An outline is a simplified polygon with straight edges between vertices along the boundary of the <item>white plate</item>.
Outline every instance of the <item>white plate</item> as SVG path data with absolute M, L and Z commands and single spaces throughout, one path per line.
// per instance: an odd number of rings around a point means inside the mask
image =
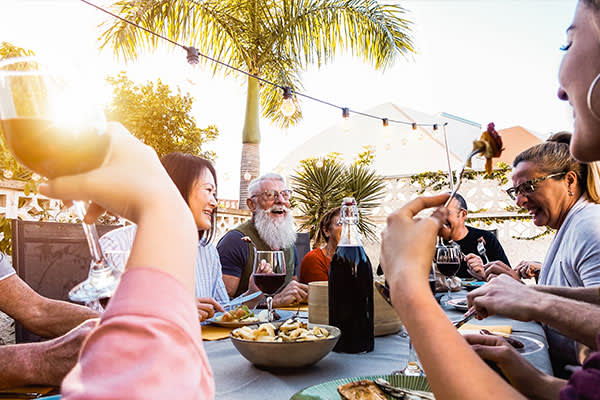
M 497 333 L 497 335 L 509 337 L 519 341 L 523 343 L 524 347 L 519 349 L 520 348 L 514 348 L 523 355 L 527 355 L 538 351 L 544 348 L 545 346 L 542 342 L 536 339 L 527 336 L 515 335 L 506 335 Z M 466 330 L 462 329 L 458 331 L 462 334 L 479 334 L 479 330 Z
M 454 298 L 450 299 L 447 303 L 456 309 L 462 311 L 467 311 L 468 309 L 466 297 L 461 297 L 463 298 Z
M 218 312 L 210 319 L 207 321 L 216 325 L 228 328 L 236 328 L 249 325 L 254 325 L 263 323 L 257 319 L 254 319 L 250 321 L 237 321 L 223 322 L 216 319 L 218 317 L 223 315 L 223 312 Z M 284 321 L 290 318 L 295 315 L 295 311 L 281 310 L 277 309 L 275 310 L 280 317 L 279 321 Z M 255 315 L 258 315 L 258 311 L 255 311 Z

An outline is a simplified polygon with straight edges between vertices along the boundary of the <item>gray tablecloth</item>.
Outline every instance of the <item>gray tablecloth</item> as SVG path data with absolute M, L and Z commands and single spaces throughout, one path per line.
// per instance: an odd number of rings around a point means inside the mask
M 400 334 L 376 338 L 374 352 L 355 355 L 336 353 L 332 352 L 314 366 L 294 371 L 267 371 L 256 368 L 238 353 L 229 339 L 204 343 L 209 360 L 212 367 L 216 383 L 216 398 L 232 400 L 263 399 L 288 399 L 295 393 L 306 387 L 339 378 L 369 375 L 388 374 L 405 366 L 408 353 L 408 340 Z M 498 317 L 490 317 L 483 321 L 477 321 L 477 325 L 512 325 L 514 334 L 533 338 L 543 342 L 546 348 L 526 356 L 529 361 L 542 371 L 552 374 L 544 332 L 538 323 L 525 323 Z M 458 319 L 463 313 L 447 309 L 447 314 L 451 320 Z

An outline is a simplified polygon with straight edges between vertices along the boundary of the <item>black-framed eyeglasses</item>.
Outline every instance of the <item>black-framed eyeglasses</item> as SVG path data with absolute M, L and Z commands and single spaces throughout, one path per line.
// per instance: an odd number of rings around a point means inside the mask
M 278 196 L 280 196 L 285 200 L 289 200 L 292 194 L 292 190 L 286 189 L 281 191 L 273 190 L 267 190 L 257 194 L 256 194 L 251 197 L 255 197 L 262 196 L 264 200 L 271 201 L 275 200 Z
M 514 200 L 516 201 L 518 195 L 527 195 L 533 193 L 535 190 L 535 186 L 539 183 L 550 178 L 566 175 L 566 172 L 558 172 L 560 173 L 555 173 L 545 176 L 537 178 L 524 182 L 519 185 L 515 187 L 510 188 L 506 190 L 507 194 Z

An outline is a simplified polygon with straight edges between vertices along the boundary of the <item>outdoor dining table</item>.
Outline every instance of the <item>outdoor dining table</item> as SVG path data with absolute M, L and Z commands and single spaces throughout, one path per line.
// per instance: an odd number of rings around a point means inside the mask
M 306 387 L 341 378 L 388 374 L 405 366 L 408 355 L 408 340 L 405 334 L 394 334 L 375 338 L 375 351 L 359 354 L 331 353 L 314 365 L 306 368 L 294 370 L 265 370 L 257 368 L 244 358 L 235 348 L 230 339 L 215 341 L 205 341 L 204 345 L 213 371 L 216 385 L 216 398 L 232 400 L 239 399 L 287 399 Z M 524 356 L 541 371 L 552 374 L 546 339 L 543 329 L 538 323 L 517 321 L 501 317 L 494 316 L 473 323 L 492 326 L 510 325 L 515 335 L 523 336 L 538 340 L 544 344 L 544 348 Z M 450 309 L 444 309 L 450 320 L 459 320 L 464 312 Z

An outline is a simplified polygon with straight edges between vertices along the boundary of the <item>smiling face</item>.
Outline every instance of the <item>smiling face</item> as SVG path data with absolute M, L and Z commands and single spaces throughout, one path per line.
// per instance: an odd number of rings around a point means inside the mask
M 290 206 L 289 197 L 285 199 L 281 192 L 288 189 L 280 179 L 269 179 L 263 181 L 259 189 L 252 196 L 248 201 L 248 207 L 253 213 L 257 209 L 259 209 L 267 212 L 270 218 L 274 221 L 281 221 L 286 219 Z M 269 200 L 269 196 L 264 193 L 268 191 L 274 191 L 278 193 Z
M 210 230 L 212 223 L 212 216 L 217 206 L 215 179 L 209 170 L 210 169 L 204 168 L 195 181 L 189 194 L 188 202 L 196 223 L 198 230 Z
M 573 109 L 574 125 L 574 135 L 571 144 L 571 151 L 574 157 L 581 161 L 588 162 L 600 159 L 600 120 L 594 116 L 588 107 L 587 100 L 588 89 L 600 71 L 600 12 L 594 8 L 579 1 L 572 24 L 567 31 L 567 43 L 565 47 L 565 54 L 561 63 L 559 74 L 560 88 L 558 94 L 559 98 L 570 103 Z M 595 113 L 600 116 L 600 82 L 598 82 L 592 94 L 591 103 Z
M 525 195 L 521 193 L 517 195 L 516 200 L 518 205 L 528 210 L 536 226 L 547 226 L 554 229 L 558 229 L 562 224 L 568 212 L 578 197 L 569 195 L 569 191 L 573 192 L 576 185 L 573 180 L 575 175 L 572 171 L 566 175 L 562 175 L 556 178 L 552 178 L 546 179 L 534 185 L 534 191 Z M 512 178 L 513 186 L 516 187 L 525 182 L 548 175 L 548 173 L 542 172 L 532 161 L 522 161 L 513 170 Z

